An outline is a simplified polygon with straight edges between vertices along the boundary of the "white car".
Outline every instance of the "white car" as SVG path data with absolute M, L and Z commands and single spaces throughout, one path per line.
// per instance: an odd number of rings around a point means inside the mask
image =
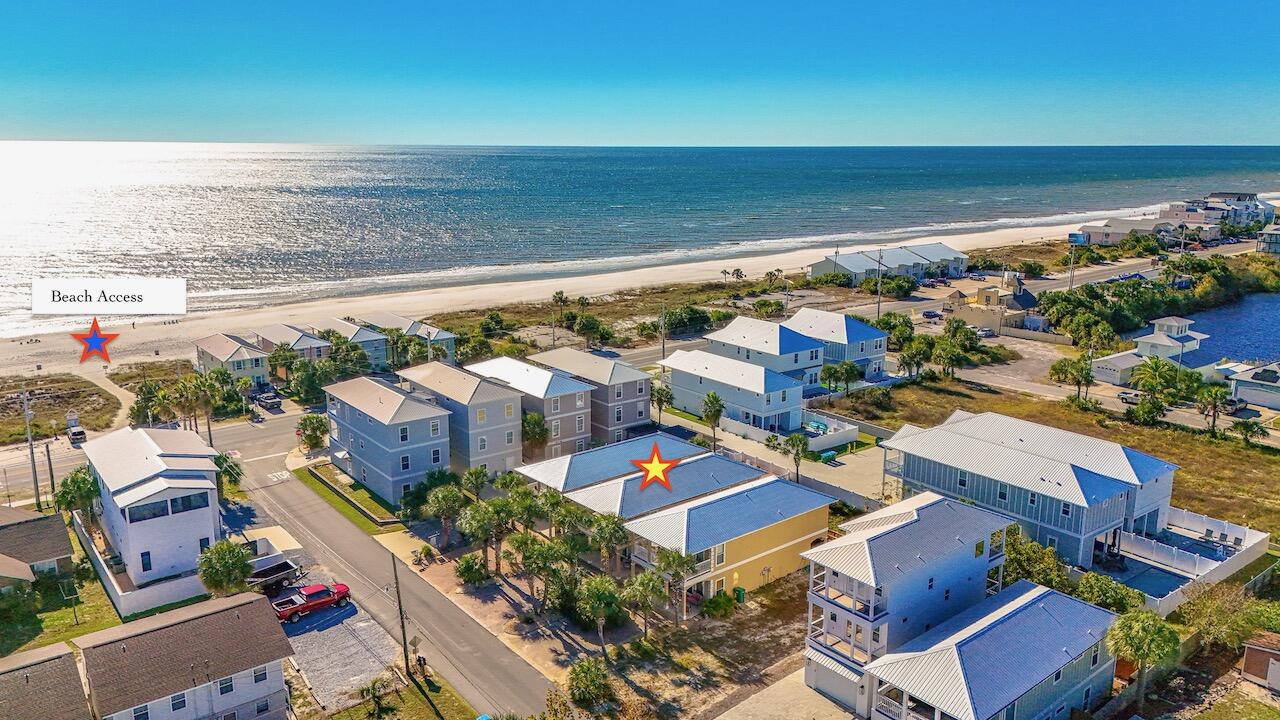
M 1133 391 L 1120 391 L 1117 396 L 1122 403 L 1133 405 L 1137 405 L 1142 400 L 1143 396 L 1141 393 Z

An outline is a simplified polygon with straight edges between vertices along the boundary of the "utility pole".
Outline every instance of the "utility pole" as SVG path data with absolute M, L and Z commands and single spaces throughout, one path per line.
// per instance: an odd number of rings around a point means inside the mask
M 883 249 L 878 250 L 876 294 L 877 298 L 876 309 L 876 320 L 879 320 L 881 316 L 881 292 L 883 273 Z
M 661 349 L 661 358 L 665 359 L 666 355 L 665 348 L 665 344 L 667 333 L 665 303 L 661 305 L 660 325 Z
M 51 455 L 51 442 L 47 442 L 44 447 L 46 452 L 46 458 L 49 471 L 51 487 L 51 493 L 56 494 L 57 489 L 56 484 L 56 480 Z
M 1072 290 L 1074 286 L 1074 273 L 1075 269 L 1074 264 L 1074 260 L 1076 248 L 1076 243 L 1071 243 L 1069 251 L 1069 285 L 1068 290 Z
M 393 569 L 393 578 L 399 619 L 403 657 L 406 676 L 411 676 L 411 665 L 408 650 L 409 649 L 407 637 L 406 620 L 402 602 L 400 586 L 398 578 L 398 562 L 394 553 L 389 550 Z
M 432 349 L 433 339 L 432 334 L 430 326 L 426 326 L 427 328 L 427 361 L 429 364 L 432 360 L 433 348 Z
M 26 438 L 28 447 L 33 487 L 35 495 L 35 504 L 38 511 L 42 508 L 38 476 L 31 428 L 31 424 L 34 414 L 30 409 L 30 405 L 29 401 L 30 395 L 29 391 L 23 391 L 23 411 L 25 423 Z

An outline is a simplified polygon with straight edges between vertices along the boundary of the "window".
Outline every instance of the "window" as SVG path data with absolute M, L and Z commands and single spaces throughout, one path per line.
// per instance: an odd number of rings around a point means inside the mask
M 985 541 L 980 540 L 975 544 L 974 557 L 981 557 L 984 551 L 985 547 Z
M 1057 545 L 1057 538 L 1051 535 L 1046 537 L 1046 547 L 1052 549 L 1056 549 Z
M 1097 666 L 1099 662 L 1100 656 L 1100 645 L 1095 644 L 1092 649 L 1090 664 L 1090 667 L 1093 668 Z
M 861 355 L 861 353 L 865 352 L 865 341 L 861 341 L 859 345 L 859 352 Z
M 1063 501 L 1061 509 L 1061 515 L 1064 517 L 1070 517 L 1072 508 L 1070 504 Z
M 432 450 L 432 459 L 431 461 L 433 465 L 438 465 L 441 461 L 441 451 L 438 447 Z
M 170 697 L 171 711 L 177 711 L 185 708 L 187 703 L 186 700 L 185 693 L 178 693 Z
M 1033 506 L 1037 505 L 1037 494 L 1034 492 L 1030 492 L 1028 496 L 1028 505 Z
M 476 410 L 476 420 L 478 424 L 484 424 L 487 419 L 487 412 L 485 408 L 481 408 Z
M 140 556 L 140 561 L 144 572 L 148 572 L 152 570 L 151 553 L 148 551 L 143 551 Z
M 793 356 L 793 364 L 798 364 L 799 353 L 794 353 Z
M 575 452 L 584 452 L 586 443 L 585 439 L 578 439 L 575 444 Z
M 968 475 L 967 471 L 961 470 L 958 473 L 957 483 L 959 488 L 967 488 L 968 484 Z
M 575 396 L 575 405 L 578 409 L 584 406 L 585 400 L 584 401 L 585 396 L 583 392 L 578 392 Z
M 402 496 L 407 495 L 411 490 L 411 485 L 407 483 L 402 484 Z
M 623 419 L 623 409 L 620 407 L 616 407 L 614 410 L 614 418 L 615 422 L 621 422 Z
M 646 403 L 642 402 L 638 402 L 635 407 L 636 409 L 636 418 L 644 418 L 646 414 L 647 407 Z
M 254 669 L 254 683 L 260 683 L 267 680 L 268 672 L 267 668 L 265 665 Z
M 146 503 L 127 508 L 127 514 L 129 523 L 134 523 L 165 516 L 169 514 L 169 505 L 168 501 L 161 500 L 156 502 Z
M 400 457 L 400 469 L 403 471 L 408 471 L 410 468 L 410 455 L 404 455 Z
M 408 442 L 409 438 L 409 431 L 407 426 L 401 426 L 399 429 L 399 441 L 402 443 Z
M 715 557 L 714 564 L 718 566 L 724 564 L 725 560 L 725 544 L 720 544 L 715 547 Z
M 485 451 L 487 448 L 487 438 L 482 436 L 477 439 L 477 449 L 480 451 Z
M 1061 681 L 1062 675 L 1062 670 L 1058 669 L 1053 676 L 1053 683 L 1056 684 Z
M 138 707 L 133 708 L 132 713 L 133 720 L 149 720 L 149 708 L 146 704 Z
M 205 508 L 209 506 L 208 493 L 201 492 L 176 498 L 170 499 L 170 510 L 172 514 L 176 514 L 193 510 Z
M 441 425 L 439 420 L 432 420 L 430 424 L 430 436 L 435 437 L 439 436 L 441 429 Z
M 262 365 L 262 358 L 254 358 L 251 365 L 255 368 L 260 368 Z
M 771 395 L 766 393 L 764 396 L 766 406 L 770 405 L 771 403 Z
M 780 394 L 780 401 L 782 402 L 786 402 L 787 398 L 787 392 L 786 390 L 782 390 Z
M 615 399 L 622 399 L 624 392 L 623 385 L 616 385 L 615 388 Z
M 809 358 L 810 361 L 817 361 L 819 358 L 820 350 L 816 349 L 810 351 Z
M 584 431 L 585 425 L 585 416 L 581 415 L 575 417 L 575 431 L 580 433 Z
M 552 428 L 552 437 L 560 437 L 560 420 L 553 420 L 551 430 Z
M 225 695 L 234 691 L 234 681 L 232 677 L 228 677 L 218 680 L 218 687 L 219 695 Z
M 836 613 L 832 612 L 830 614 L 830 621 L 834 623 L 835 622 L 837 621 Z
M 931 591 L 934 587 L 935 582 L 933 577 L 928 578 L 927 589 Z
M 1085 688 L 1083 695 L 1083 709 L 1088 710 L 1090 705 L 1091 699 L 1091 688 Z
M 713 594 L 717 594 L 726 592 L 725 591 L 726 582 L 725 578 L 718 578 L 714 584 L 714 589 Z
M 944 590 L 944 601 L 949 601 L 950 595 L 950 588 L 948 588 Z
M 645 380 L 640 380 L 636 382 L 636 389 L 637 395 L 645 395 Z
M 998 492 L 997 497 L 999 502 L 1006 502 L 1008 499 L 1008 486 L 1001 482 L 998 486 Z
M 614 438 L 614 442 L 621 442 L 623 439 L 623 431 L 615 431 Z
M 552 412 L 560 412 L 560 397 L 556 397 L 552 399 Z
M 210 538 L 206 537 L 199 538 L 199 552 L 203 553 L 210 545 Z
M 237 713 L 234 711 L 233 711 L 223 714 L 221 720 L 237 720 Z
M 514 441 L 514 431 L 507 431 L 505 434 L 505 445 L 509 446 L 513 445 Z
M 255 711 L 257 715 L 261 715 L 267 713 L 269 710 L 269 699 L 263 699 L 256 704 Z
M 367 468 L 363 466 L 361 468 L 361 482 L 367 482 Z

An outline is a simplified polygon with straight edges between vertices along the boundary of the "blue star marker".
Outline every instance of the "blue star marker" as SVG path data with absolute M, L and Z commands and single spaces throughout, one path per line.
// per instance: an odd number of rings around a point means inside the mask
M 116 338 L 118 334 L 101 332 L 96 316 L 92 322 L 89 333 L 71 333 L 72 337 L 83 344 L 80 362 L 82 363 L 96 353 L 106 362 L 110 362 L 107 345 Z

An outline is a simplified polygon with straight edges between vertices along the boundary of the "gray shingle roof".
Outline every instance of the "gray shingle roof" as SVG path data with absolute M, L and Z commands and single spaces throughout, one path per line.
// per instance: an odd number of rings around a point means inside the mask
M 44 720 L 92 720 L 92 714 L 84 690 L 72 649 L 66 643 L 60 642 L 53 645 L 0 658 L 0 718 L 18 720 L 25 718 Z
M 327 386 L 324 391 L 385 425 L 426 419 L 447 417 L 449 412 L 424 398 L 401 389 L 383 380 L 362 376 Z
M 611 385 L 627 382 L 645 381 L 650 379 L 649 374 L 622 361 L 597 355 L 568 347 L 563 347 L 528 356 L 528 360 L 562 371 L 600 385 Z
M 8 556 L 29 564 L 71 556 L 72 548 L 66 526 L 60 514 L 47 515 L 14 508 L 0 508 L 0 555 Z
M 104 716 L 292 656 L 293 651 L 266 597 L 252 592 L 229 597 L 217 598 L 79 637 L 72 642 L 82 650 L 84 666 L 95 708 Z

